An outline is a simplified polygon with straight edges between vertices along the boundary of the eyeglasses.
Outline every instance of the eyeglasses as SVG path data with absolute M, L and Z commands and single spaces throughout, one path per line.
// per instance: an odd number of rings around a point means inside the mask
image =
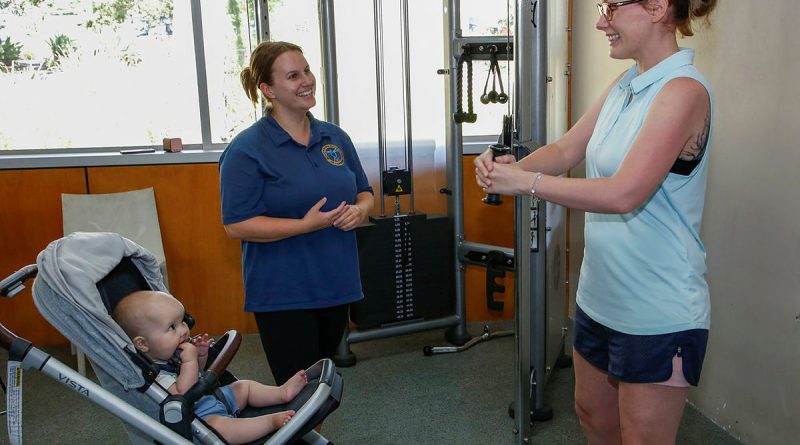
M 607 21 L 609 22 L 612 20 L 614 11 L 618 8 L 625 5 L 638 3 L 644 0 L 623 0 L 625 1 L 610 2 L 606 2 L 598 3 L 597 6 L 599 14 Z

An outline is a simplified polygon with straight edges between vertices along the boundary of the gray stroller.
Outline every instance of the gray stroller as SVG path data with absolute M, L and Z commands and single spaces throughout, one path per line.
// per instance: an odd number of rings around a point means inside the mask
M 23 289 L 25 280 L 36 276 L 32 292 L 36 306 L 42 315 L 77 347 L 85 351 L 102 385 L 97 384 L 35 347 L 0 324 L 0 346 L 9 351 L 9 362 L 18 362 L 21 369 L 37 369 L 94 402 L 122 420 L 133 443 L 190 444 L 227 444 L 215 430 L 193 414 L 194 402 L 204 395 L 213 393 L 217 386 L 236 380 L 226 369 L 242 339 L 236 331 L 229 331 L 210 347 L 208 365 L 197 383 L 183 395 L 171 395 L 154 380 L 160 369 L 138 351 L 110 315 L 119 300 L 134 290 L 155 290 L 166 291 L 156 259 L 144 248 L 116 233 L 74 233 L 49 244 L 37 257 L 37 264 L 24 267 L 0 282 L 0 296 L 10 298 Z M 286 425 L 254 443 L 275 445 L 296 443 L 318 445 L 331 443 L 312 429 L 339 406 L 342 390 L 342 380 L 331 360 L 323 359 L 307 370 L 309 383 L 289 404 L 259 409 L 245 408 L 242 413 L 243 418 L 289 409 L 297 412 Z M 192 327 L 194 320 L 187 314 L 185 321 Z

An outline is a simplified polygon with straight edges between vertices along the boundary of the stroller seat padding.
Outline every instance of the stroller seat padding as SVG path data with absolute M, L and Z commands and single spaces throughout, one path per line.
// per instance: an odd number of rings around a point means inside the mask
M 151 289 L 149 285 L 137 268 L 130 257 L 123 257 L 117 266 L 109 272 L 107 276 L 101 279 L 96 285 L 97 288 L 108 313 L 112 313 L 121 299 L 135 291 Z

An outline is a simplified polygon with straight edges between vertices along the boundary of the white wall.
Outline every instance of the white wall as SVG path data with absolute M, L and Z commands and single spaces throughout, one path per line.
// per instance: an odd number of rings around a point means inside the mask
M 714 421 L 747 444 L 800 444 L 800 226 L 800 40 L 800 3 L 796 0 L 768 0 L 757 2 L 721 2 L 712 17 L 712 27 L 678 43 L 698 49 L 696 64 L 712 84 L 716 102 L 714 141 L 710 154 L 710 172 L 702 236 L 707 248 L 712 304 L 712 323 L 709 347 L 700 386 L 691 393 L 690 401 Z M 593 28 L 598 15 L 593 3 L 575 1 L 574 5 L 573 120 L 577 119 L 613 77 L 630 64 L 607 59 L 607 43 L 602 33 Z M 574 242 L 582 240 L 582 215 L 573 214 L 571 289 L 574 296 L 582 247 Z

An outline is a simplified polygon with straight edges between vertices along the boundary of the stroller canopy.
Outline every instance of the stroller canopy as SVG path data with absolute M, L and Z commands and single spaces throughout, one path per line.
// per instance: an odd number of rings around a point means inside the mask
M 152 290 L 166 291 L 157 260 L 150 252 L 132 241 L 118 234 L 101 232 L 95 233 L 76 232 L 52 242 L 37 256 L 38 275 L 32 290 L 35 305 L 44 318 L 87 355 L 92 363 L 117 380 L 126 390 L 143 386 L 145 382 L 139 367 L 132 362 L 124 349 L 135 351 L 134 346 L 126 334 L 112 318 L 97 286 L 125 257 L 129 257 Z

